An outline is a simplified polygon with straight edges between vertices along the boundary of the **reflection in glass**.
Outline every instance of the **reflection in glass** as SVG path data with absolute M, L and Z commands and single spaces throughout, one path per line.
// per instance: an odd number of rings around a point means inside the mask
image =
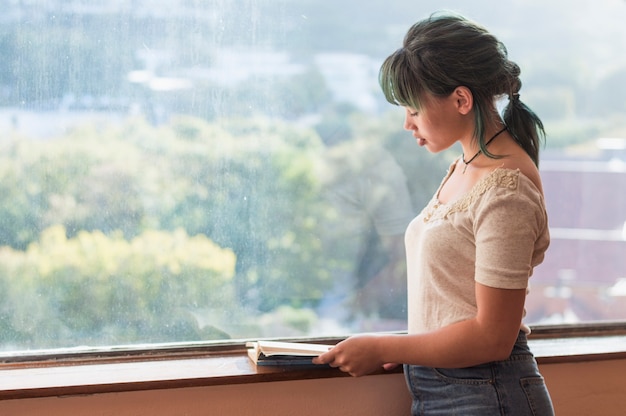
M 487 1 L 420 2 L 407 13 L 405 1 L 359 3 L 324 0 L 144 1 L 6 1 L 0 23 L 0 291 L 0 350 L 11 351 L 75 347 L 258 338 L 343 335 L 351 332 L 405 329 L 406 312 L 403 228 L 432 195 L 458 148 L 434 156 L 422 151 L 402 128 L 402 111 L 385 103 L 376 81 L 379 62 L 397 47 L 410 24 L 440 7 L 452 8 L 480 20 L 505 41 L 524 74 L 523 99 L 545 120 L 549 136 L 541 164 L 553 239 L 544 264 L 535 270 L 527 306 L 528 323 L 560 323 L 626 318 L 624 231 L 626 220 L 626 134 L 623 73 L 626 69 L 625 2 L 574 7 L 564 1 L 509 4 Z

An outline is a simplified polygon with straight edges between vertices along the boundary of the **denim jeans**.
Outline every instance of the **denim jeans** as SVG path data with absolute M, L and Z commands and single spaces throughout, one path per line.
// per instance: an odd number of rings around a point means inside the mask
M 552 403 L 543 378 L 539 372 L 535 359 L 528 347 L 525 334 L 521 331 L 511 355 L 507 360 L 492 362 L 468 368 L 447 369 L 408 365 L 404 366 L 405 376 L 413 398 L 412 416 L 543 416 L 554 416 Z

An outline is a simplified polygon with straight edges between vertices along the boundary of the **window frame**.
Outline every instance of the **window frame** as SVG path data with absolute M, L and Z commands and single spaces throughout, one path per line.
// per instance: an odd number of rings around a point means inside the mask
M 11 352 L 6 354 L 0 353 L 0 374 L 10 374 L 21 375 L 17 381 L 8 377 L 0 385 L 0 400 L 33 397 L 43 397 L 70 394 L 83 394 L 227 384 L 233 384 L 346 376 L 338 371 L 324 369 L 287 371 L 253 367 L 246 356 L 245 340 L 188 342 L 144 345 L 125 345 L 87 349 L 79 348 Z M 537 347 L 537 356 L 540 363 L 602 359 L 607 357 L 626 358 L 626 320 L 610 322 L 596 322 L 561 325 L 531 325 L 532 332 L 529 338 L 532 346 Z M 108 383 L 98 383 L 93 379 L 89 382 L 89 372 L 96 366 L 122 366 L 130 373 L 140 368 L 149 369 L 152 378 L 129 383 L 121 377 Z M 54 377 L 69 369 L 76 370 L 76 382 L 60 380 L 60 384 L 55 388 L 38 387 L 34 375 L 45 373 L 47 377 Z M 191 362 L 186 360 L 203 360 L 207 365 L 206 374 L 187 378 L 184 373 L 185 367 L 179 372 L 172 372 L 170 368 L 174 363 Z M 340 342 L 344 337 L 288 339 L 294 341 L 332 343 Z M 625 340 L 621 345 L 604 345 L 600 340 Z M 563 347 L 563 353 L 554 352 Z M 85 370 L 85 374 L 79 375 L 81 369 Z
M 315 369 L 305 368 L 255 367 L 247 357 L 244 341 L 230 343 L 171 345 L 156 345 L 149 348 L 115 348 L 84 352 L 53 352 L 0 357 L 0 375 L 4 381 L 0 385 L 0 400 L 37 398 L 70 395 L 78 395 L 212 386 L 344 377 L 349 376 L 336 369 L 323 368 Z M 534 326 L 529 337 L 529 343 L 540 365 L 545 364 L 616 359 L 626 359 L 626 322 L 617 321 L 585 324 Z M 336 343 L 343 337 L 318 339 L 297 339 L 297 341 Z M 381 371 L 375 374 L 402 373 L 402 368 L 398 367 L 390 372 Z

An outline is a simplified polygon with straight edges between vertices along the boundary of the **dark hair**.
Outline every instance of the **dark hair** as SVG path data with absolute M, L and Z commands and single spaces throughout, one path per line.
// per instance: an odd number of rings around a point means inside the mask
M 546 137 L 543 124 L 537 115 L 518 98 L 521 85 L 519 66 L 508 59 L 507 50 L 503 43 L 481 26 L 459 15 L 437 13 L 411 26 L 404 39 L 403 46 L 386 59 L 380 69 L 379 82 L 386 98 L 392 104 L 410 107 L 419 111 L 425 92 L 442 97 L 450 95 L 457 87 L 464 86 L 470 89 L 474 98 L 475 126 L 474 136 L 482 153 L 493 158 L 499 157 L 489 153 L 485 146 L 485 124 L 497 98 L 508 96 L 510 101 L 501 115 L 510 133 L 537 165 L 540 142 Z

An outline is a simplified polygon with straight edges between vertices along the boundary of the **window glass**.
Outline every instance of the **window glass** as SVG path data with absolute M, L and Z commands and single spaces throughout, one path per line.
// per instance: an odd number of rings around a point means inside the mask
M 65 348 L 282 337 L 336 336 L 355 332 L 405 330 L 406 299 L 403 233 L 407 224 L 429 200 L 459 148 L 433 155 L 419 148 L 402 126 L 403 111 L 386 103 L 377 85 L 377 70 L 383 59 L 400 45 L 405 32 L 413 22 L 443 8 L 458 11 L 484 24 L 508 46 L 510 57 L 522 67 L 522 99 L 542 117 L 549 135 L 540 163 L 551 224 L 552 244 L 545 261 L 533 274 L 526 312 L 528 323 L 572 323 L 626 318 L 626 59 L 626 1 L 572 2 L 407 1 L 261 0 L 108 0 L 4 0 L 0 23 L 0 348 L 5 352 Z

